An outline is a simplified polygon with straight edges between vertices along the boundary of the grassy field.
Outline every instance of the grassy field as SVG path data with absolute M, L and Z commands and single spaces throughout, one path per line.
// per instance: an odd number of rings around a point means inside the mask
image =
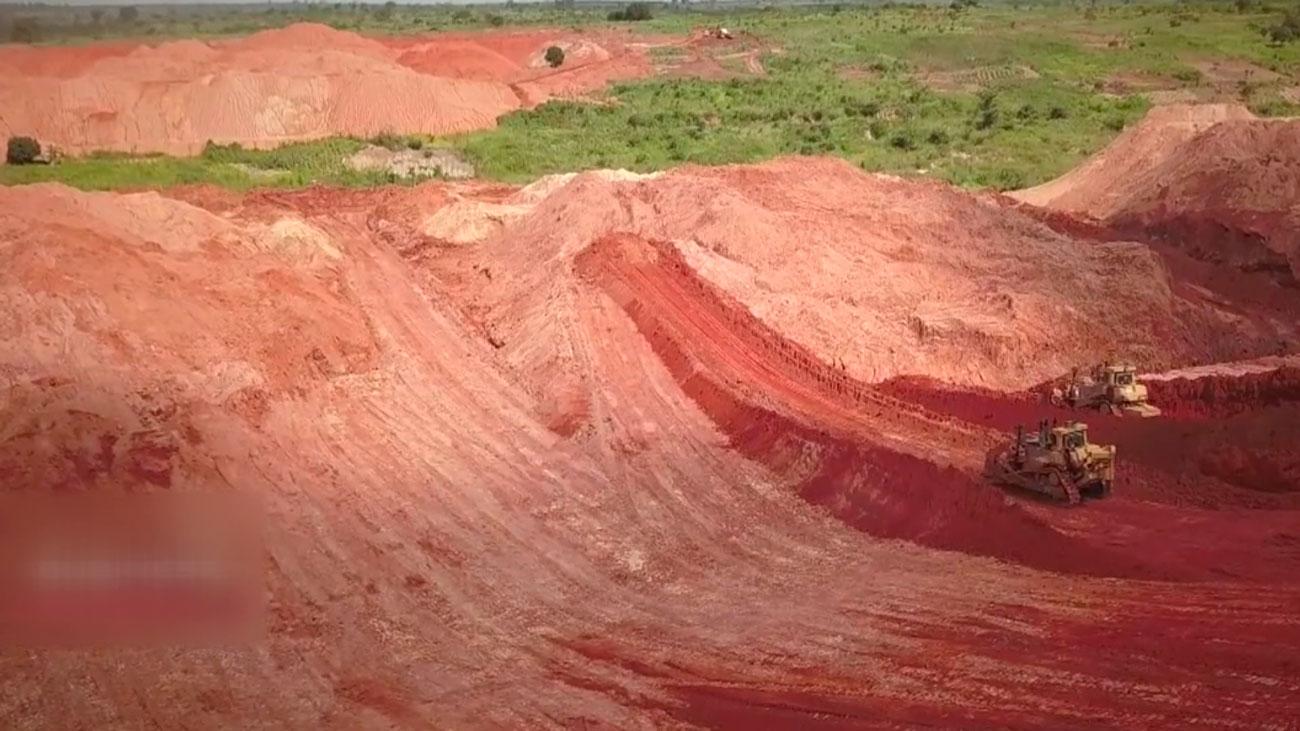
M 522 182 L 546 173 L 598 167 L 656 170 L 687 162 L 711 164 L 760 160 L 783 154 L 836 155 L 870 170 L 936 176 L 961 185 L 1011 189 L 1041 182 L 1066 171 L 1144 114 L 1151 102 L 1147 92 L 1211 99 L 1241 99 L 1262 115 L 1300 114 L 1281 94 L 1300 83 L 1300 42 L 1272 45 L 1259 29 L 1277 21 L 1281 9 L 1244 2 L 1230 3 L 945 6 L 837 5 L 719 10 L 658 8 L 655 19 L 637 24 L 639 31 L 677 33 L 716 23 L 758 36 L 770 50 L 762 59 L 767 75 L 714 80 L 660 78 L 615 85 L 604 103 L 563 101 L 505 116 L 497 129 L 424 142 L 457 150 L 489 178 Z M 365 142 L 338 138 L 260 152 L 211 147 L 201 157 L 186 159 L 97 156 L 50 166 L 0 167 L 0 183 L 60 180 L 82 187 L 103 188 L 206 182 L 230 186 L 371 185 L 388 181 L 382 174 L 351 172 L 342 161 Z M 97 33 L 123 35 L 144 23 L 154 36 L 235 34 L 298 20 L 312 20 L 351 30 L 396 33 L 505 25 L 604 26 L 607 9 L 546 6 L 475 8 L 305 5 L 301 7 L 229 10 L 212 15 L 151 13 L 133 22 L 99 22 Z M 68 26 L 58 40 L 86 37 L 79 26 Z M 1232 62 L 1237 75 L 1219 71 L 1211 62 Z

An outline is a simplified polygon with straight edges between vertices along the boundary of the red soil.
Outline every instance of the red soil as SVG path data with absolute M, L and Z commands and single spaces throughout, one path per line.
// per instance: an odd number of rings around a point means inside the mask
M 1214 375 L 1191 379 L 1151 380 L 1146 381 L 1150 397 L 1167 414 L 1173 417 L 1225 418 L 1261 408 L 1300 403 L 1300 368 L 1284 366 L 1270 371 L 1233 376 Z
M 932 442 L 945 427 L 924 414 L 911 413 L 813 358 L 804 349 L 784 344 L 780 336 L 697 276 L 672 245 L 624 236 L 596 240 L 577 260 L 578 269 L 618 301 L 684 390 L 729 438 L 731 448 L 791 480 L 798 494 L 854 527 L 884 538 L 903 538 L 940 548 L 1003 558 L 1054 571 L 1108 575 L 1142 574 L 1141 563 L 1095 551 L 1082 551 L 1048 527 L 1006 504 L 998 493 L 984 488 L 969 474 L 879 446 L 868 437 L 875 423 L 897 421 L 889 430 L 928 431 Z M 753 406 L 726 384 L 764 385 L 760 397 L 774 409 Z M 762 362 L 753 362 L 753 352 L 772 352 Z M 849 415 L 830 417 L 848 406 Z
M 999 389 L 1024 387 L 1109 354 L 1117 339 L 1172 365 L 1276 348 L 1289 326 L 1265 300 L 1236 300 L 1156 248 L 1055 231 L 1028 213 L 940 186 L 867 176 L 835 162 L 783 160 L 756 166 L 682 169 L 656 176 L 592 173 L 546 179 L 524 189 L 470 182 L 370 191 L 83 193 L 58 186 L 0 188 L 0 478 L 7 489 L 223 489 L 256 496 L 265 508 L 268 635 L 255 653 L 3 653 L 0 665 L 8 698 L 0 726 L 379 729 L 435 726 L 533 728 L 812 727 L 1118 727 L 1283 727 L 1299 715 L 1300 491 L 1296 489 L 1294 372 L 1195 386 L 1173 382 L 1153 388 L 1172 416 L 1153 420 L 1088 416 L 1098 440 L 1118 443 L 1122 478 L 1112 498 L 1069 509 L 1004 493 L 976 478 L 983 452 L 1017 422 L 1055 413 L 1026 398 L 972 385 L 983 370 Z M 911 373 L 965 382 L 959 390 L 936 382 L 878 380 Z M 1108 323 L 1117 305 L 1132 317 Z
M 99 44 L 79 48 L 7 46 L 0 48 L 0 106 L 7 110 L 0 122 L 0 142 L 12 135 L 30 135 L 70 153 L 106 150 L 192 154 L 209 140 L 261 147 L 337 134 L 370 136 L 380 132 L 445 134 L 493 126 L 500 115 L 556 96 L 597 90 L 610 80 L 640 76 L 651 71 L 644 49 L 619 32 L 588 35 L 553 30 L 424 36 L 418 38 L 372 39 L 314 24 L 299 24 L 230 41 L 179 41 L 154 45 Z M 550 44 L 566 49 L 566 63 L 557 71 L 542 60 Z
M 1300 196 L 1300 120 L 1258 120 L 1242 107 L 1230 105 L 1156 107 L 1142 123 L 1127 131 L 1083 166 L 1052 182 L 1015 194 L 1027 202 L 1098 219 L 1118 231 L 1158 238 L 1202 261 L 1265 274 L 1289 287 L 1300 286 L 1300 210 L 1293 204 Z

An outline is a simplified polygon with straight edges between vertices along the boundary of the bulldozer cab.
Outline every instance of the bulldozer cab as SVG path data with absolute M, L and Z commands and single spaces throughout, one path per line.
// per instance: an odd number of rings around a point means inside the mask
M 1054 430 L 1053 441 L 1053 446 L 1059 443 L 1064 450 L 1070 450 L 1082 447 L 1087 444 L 1086 428 L 1084 425 L 1075 423 Z
M 1136 384 L 1136 367 L 1129 365 L 1106 365 L 1099 369 L 1098 380 L 1108 386 L 1130 386 Z
M 1049 451 L 1069 451 L 1087 446 L 1087 425 L 1077 422 L 1071 422 L 1060 426 L 1055 426 L 1047 433 L 1045 442 L 1042 446 Z

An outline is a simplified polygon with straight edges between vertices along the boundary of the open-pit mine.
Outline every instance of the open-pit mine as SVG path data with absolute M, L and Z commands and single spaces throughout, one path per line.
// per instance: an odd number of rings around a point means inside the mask
M 56 183 L 0 188 L 0 480 L 6 492 L 231 492 L 255 498 L 262 516 L 265 634 L 245 647 L 10 649 L 0 654 L 0 727 L 18 729 L 829 728 L 1294 728 L 1300 707 L 1300 124 L 1227 106 L 1161 107 L 1072 174 L 1011 196 L 869 173 L 833 158 L 785 157 L 754 165 L 684 166 L 650 175 L 601 170 L 545 177 L 523 187 L 475 180 L 377 188 L 232 191 L 200 186 L 133 192 L 82 192 Z M 208 138 L 262 144 L 329 131 L 368 134 L 385 124 L 451 131 L 480 126 L 563 85 L 534 63 L 539 41 L 523 34 L 453 49 L 352 38 L 283 48 L 293 29 L 267 39 L 72 52 L 60 67 L 43 48 L 0 54 L 28 75 L 0 80 L 2 105 L 69 150 L 106 148 L 192 152 Z M 1042 422 L 1087 422 L 1090 441 L 1116 447 L 1110 495 L 1072 505 L 988 481 L 986 455 Z M 1109 361 L 1133 362 L 1160 415 L 1150 418 L 1053 402 L 1044 393 L 1074 368 Z M 574 38 L 575 76 L 635 74 L 644 59 L 628 40 Z M 286 98 L 283 115 L 239 115 L 239 99 Z M 41 54 L 49 83 L 27 89 Z

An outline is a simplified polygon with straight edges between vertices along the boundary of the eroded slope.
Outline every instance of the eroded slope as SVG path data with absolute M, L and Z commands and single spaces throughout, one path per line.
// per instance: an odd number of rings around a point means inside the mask
M 1117 231 L 1158 238 L 1206 263 L 1263 274 L 1287 287 L 1295 287 L 1300 273 L 1300 140 L 1300 119 L 1257 119 L 1243 107 L 1233 105 L 1161 106 L 1083 165 L 1051 183 L 1014 194 L 1026 202 L 1097 219 Z
M 373 39 L 315 24 L 298 24 L 229 41 L 179 41 L 150 46 L 108 45 L 77 48 L 8 46 L 0 50 L 0 139 L 26 134 L 74 155 L 100 150 L 194 154 L 208 141 L 262 147 L 334 135 L 371 136 L 382 132 L 444 134 L 491 127 L 501 114 L 543 102 L 551 96 L 600 88 L 611 79 L 628 78 L 650 72 L 643 50 L 630 45 L 626 36 L 608 33 L 590 39 L 568 31 L 485 33 L 398 39 Z M 542 60 L 550 44 L 567 49 L 566 64 L 558 71 Z
M 711 271 L 815 224 L 820 189 L 843 184 L 839 165 L 785 162 L 763 167 L 688 171 L 647 179 L 592 174 L 546 181 L 523 191 L 473 184 L 366 192 L 314 191 L 237 196 L 208 190 L 122 196 L 47 186 L 0 190 L 0 342 L 0 472 L 7 488 L 167 486 L 248 491 L 265 502 L 271 629 L 264 646 L 248 652 L 21 653 L 0 658 L 4 726 L 381 729 L 427 726 L 668 728 L 718 724 L 987 727 L 1149 723 L 1186 727 L 1279 724 L 1295 716 L 1300 594 L 1281 574 L 1240 571 L 1261 556 L 1292 563 L 1298 557 L 1243 540 L 1227 556 L 1205 549 L 1237 513 L 1117 500 L 1107 505 L 1125 532 L 1079 528 L 1063 513 L 1008 503 L 972 478 L 964 454 L 994 436 L 988 426 L 888 397 L 806 341 L 797 321 Z M 1010 216 L 1019 246 L 1053 246 L 1107 283 L 1087 241 L 1052 234 L 1037 223 Z M 1119 557 L 1111 545 L 1158 525 L 1163 551 Z M 873 178 L 853 184 L 886 195 L 929 199 L 931 187 Z M 854 238 L 829 240 L 874 263 L 890 264 L 862 225 Z M 1271 510 L 1278 534 L 1297 534 L 1295 511 Z M 874 302 L 901 278 L 863 277 Z M 772 176 L 794 181 L 801 166 L 809 188 L 767 189 Z M 999 280 L 1013 297 L 1035 285 L 1029 278 Z M 722 231 L 745 220 L 759 222 L 728 241 Z M 705 253 L 708 241 L 729 246 L 729 257 Z

